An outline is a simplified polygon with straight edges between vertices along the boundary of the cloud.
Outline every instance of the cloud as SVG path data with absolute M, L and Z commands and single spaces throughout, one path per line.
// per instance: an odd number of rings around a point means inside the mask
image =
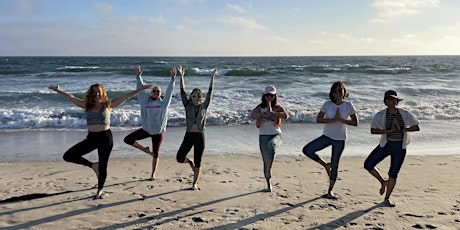
M 197 34 L 191 27 L 184 25 L 178 25 L 177 27 L 176 25 L 175 31 L 179 34 L 192 34 L 197 35 Z
M 241 13 L 244 14 L 248 12 L 243 8 L 239 6 L 230 4 L 228 3 L 226 3 L 226 7 L 238 13 Z
M 440 3 L 440 0 L 374 0 L 373 6 L 378 12 L 375 18 L 372 19 L 371 22 L 376 22 L 381 23 L 390 22 L 395 20 L 403 16 L 419 14 L 425 8 L 436 6 Z
M 161 14 L 159 17 L 155 19 L 156 18 L 150 18 L 149 21 L 150 23 L 155 24 L 166 24 L 167 22 L 167 21 Z
M 130 16 L 126 17 L 126 20 L 130 23 L 139 23 L 140 21 L 140 20 L 138 16 Z
M 375 39 L 371 37 L 358 37 L 353 35 L 342 33 L 336 33 L 324 32 L 324 31 L 319 33 L 322 35 L 322 39 L 319 41 L 324 40 L 334 40 L 340 43 L 346 42 L 351 43 L 359 44 L 364 43 L 371 43 L 375 42 Z M 318 42 L 318 40 L 315 41 Z
M 277 41 L 279 42 L 284 42 L 282 43 L 287 42 L 290 40 L 288 38 L 280 36 L 271 36 L 267 37 L 267 40 Z
M 261 25 L 254 20 L 254 19 L 242 17 L 230 16 L 226 16 L 222 18 L 221 17 L 220 21 L 228 25 L 239 28 L 241 30 L 248 31 L 252 31 L 256 30 L 259 31 L 268 29 L 265 26 Z
M 93 8 L 100 13 L 104 15 L 112 15 L 114 10 L 112 5 L 106 2 L 97 2 L 93 4 Z

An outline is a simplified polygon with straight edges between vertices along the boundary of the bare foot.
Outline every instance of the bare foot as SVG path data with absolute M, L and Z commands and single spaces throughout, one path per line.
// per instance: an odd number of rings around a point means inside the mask
M 103 199 L 103 194 L 102 190 L 98 190 L 94 198 L 94 200 L 97 199 Z
M 192 190 L 200 190 L 195 182 L 192 186 Z
M 389 207 L 395 207 L 395 204 L 388 199 L 385 199 L 383 203 Z
M 381 184 L 381 187 L 379 193 L 380 191 L 380 195 L 383 195 L 385 192 L 386 188 L 388 184 L 388 180 L 385 180 L 384 183 Z
M 337 200 L 338 199 L 336 195 L 332 192 L 331 192 L 327 194 L 326 198 L 328 199 Z
M 273 189 L 272 188 L 271 182 L 264 191 L 267 192 L 272 192 Z
M 190 161 L 188 162 L 193 172 L 195 172 L 195 168 L 194 163 L 192 160 L 188 160 Z
M 97 162 L 95 163 L 93 163 L 91 167 L 95 172 L 97 176 L 98 179 L 99 177 L 99 163 Z
M 149 147 L 145 147 L 143 151 L 148 154 L 152 156 L 154 156 L 153 151 L 152 153 L 149 149 Z
M 156 177 L 152 172 L 151 176 L 150 181 L 155 181 L 156 179 Z
M 325 167 L 326 170 L 328 175 L 329 179 L 331 178 L 331 163 L 327 163 Z

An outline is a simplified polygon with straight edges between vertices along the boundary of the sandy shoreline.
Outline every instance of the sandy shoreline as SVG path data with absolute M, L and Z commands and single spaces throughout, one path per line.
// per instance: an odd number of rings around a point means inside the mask
M 247 155 L 204 156 L 203 171 L 199 184 L 201 191 L 189 190 L 193 176 L 188 165 L 176 163 L 174 158 L 162 157 L 156 182 L 147 181 L 150 171 L 150 158 L 124 159 L 110 159 L 108 177 L 104 190 L 108 196 L 101 200 L 92 200 L 97 182 L 94 173 L 88 168 L 64 162 L 10 162 L 0 163 L 0 185 L 1 189 L 0 228 L 5 229 L 239 229 L 333 229 L 338 228 L 357 229 L 460 229 L 460 176 L 457 172 L 460 164 L 460 155 L 432 156 L 408 156 L 402 168 L 392 199 L 398 206 L 391 208 L 381 206 L 383 197 L 378 194 L 379 183 L 362 168 L 364 157 L 342 157 L 339 176 L 334 190 L 340 198 L 336 201 L 320 198 L 327 190 L 326 173 L 319 165 L 305 157 L 297 156 L 277 156 L 273 170 L 274 191 L 270 193 L 261 192 L 265 185 L 262 170 L 262 164 L 259 154 Z M 381 171 L 386 173 L 390 161 L 386 160 L 381 165 Z M 19 197 L 28 198 L 29 200 L 7 202 L 9 198 Z

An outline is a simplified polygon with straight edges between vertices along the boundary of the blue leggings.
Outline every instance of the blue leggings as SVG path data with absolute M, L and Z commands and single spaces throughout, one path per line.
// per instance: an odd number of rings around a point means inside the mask
M 323 135 L 304 146 L 303 151 L 305 155 L 313 160 L 318 162 L 321 158 L 315 153 L 329 146 L 332 146 L 331 163 L 331 176 L 330 180 L 336 180 L 338 175 L 338 170 L 339 162 L 340 158 L 345 146 L 345 140 L 334 140 L 324 135 Z
M 388 141 L 384 147 L 377 146 L 370 154 L 367 158 L 364 163 L 364 167 L 366 170 L 370 170 L 374 169 L 377 164 L 384 160 L 387 156 L 391 156 L 390 168 L 388 174 L 391 177 L 396 179 L 403 163 L 406 153 L 406 149 L 402 149 L 402 141 Z
M 281 134 L 278 134 L 274 135 L 259 135 L 259 146 L 261 153 L 263 161 L 264 167 L 264 173 L 265 177 L 267 177 L 268 171 L 268 161 L 270 160 L 274 161 L 273 160 L 275 156 L 277 148 L 282 144 L 283 140 L 283 138 Z

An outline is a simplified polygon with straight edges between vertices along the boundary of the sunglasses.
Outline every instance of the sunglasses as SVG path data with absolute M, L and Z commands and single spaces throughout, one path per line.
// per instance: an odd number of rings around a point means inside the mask
M 192 99 L 201 98 L 201 95 L 197 94 L 192 94 L 191 98 L 192 96 Z
M 150 92 L 154 93 L 158 93 L 162 91 L 160 90 L 153 90 Z
M 266 96 L 273 97 L 275 96 L 275 94 L 268 93 L 263 95 L 265 96 L 268 97 Z

